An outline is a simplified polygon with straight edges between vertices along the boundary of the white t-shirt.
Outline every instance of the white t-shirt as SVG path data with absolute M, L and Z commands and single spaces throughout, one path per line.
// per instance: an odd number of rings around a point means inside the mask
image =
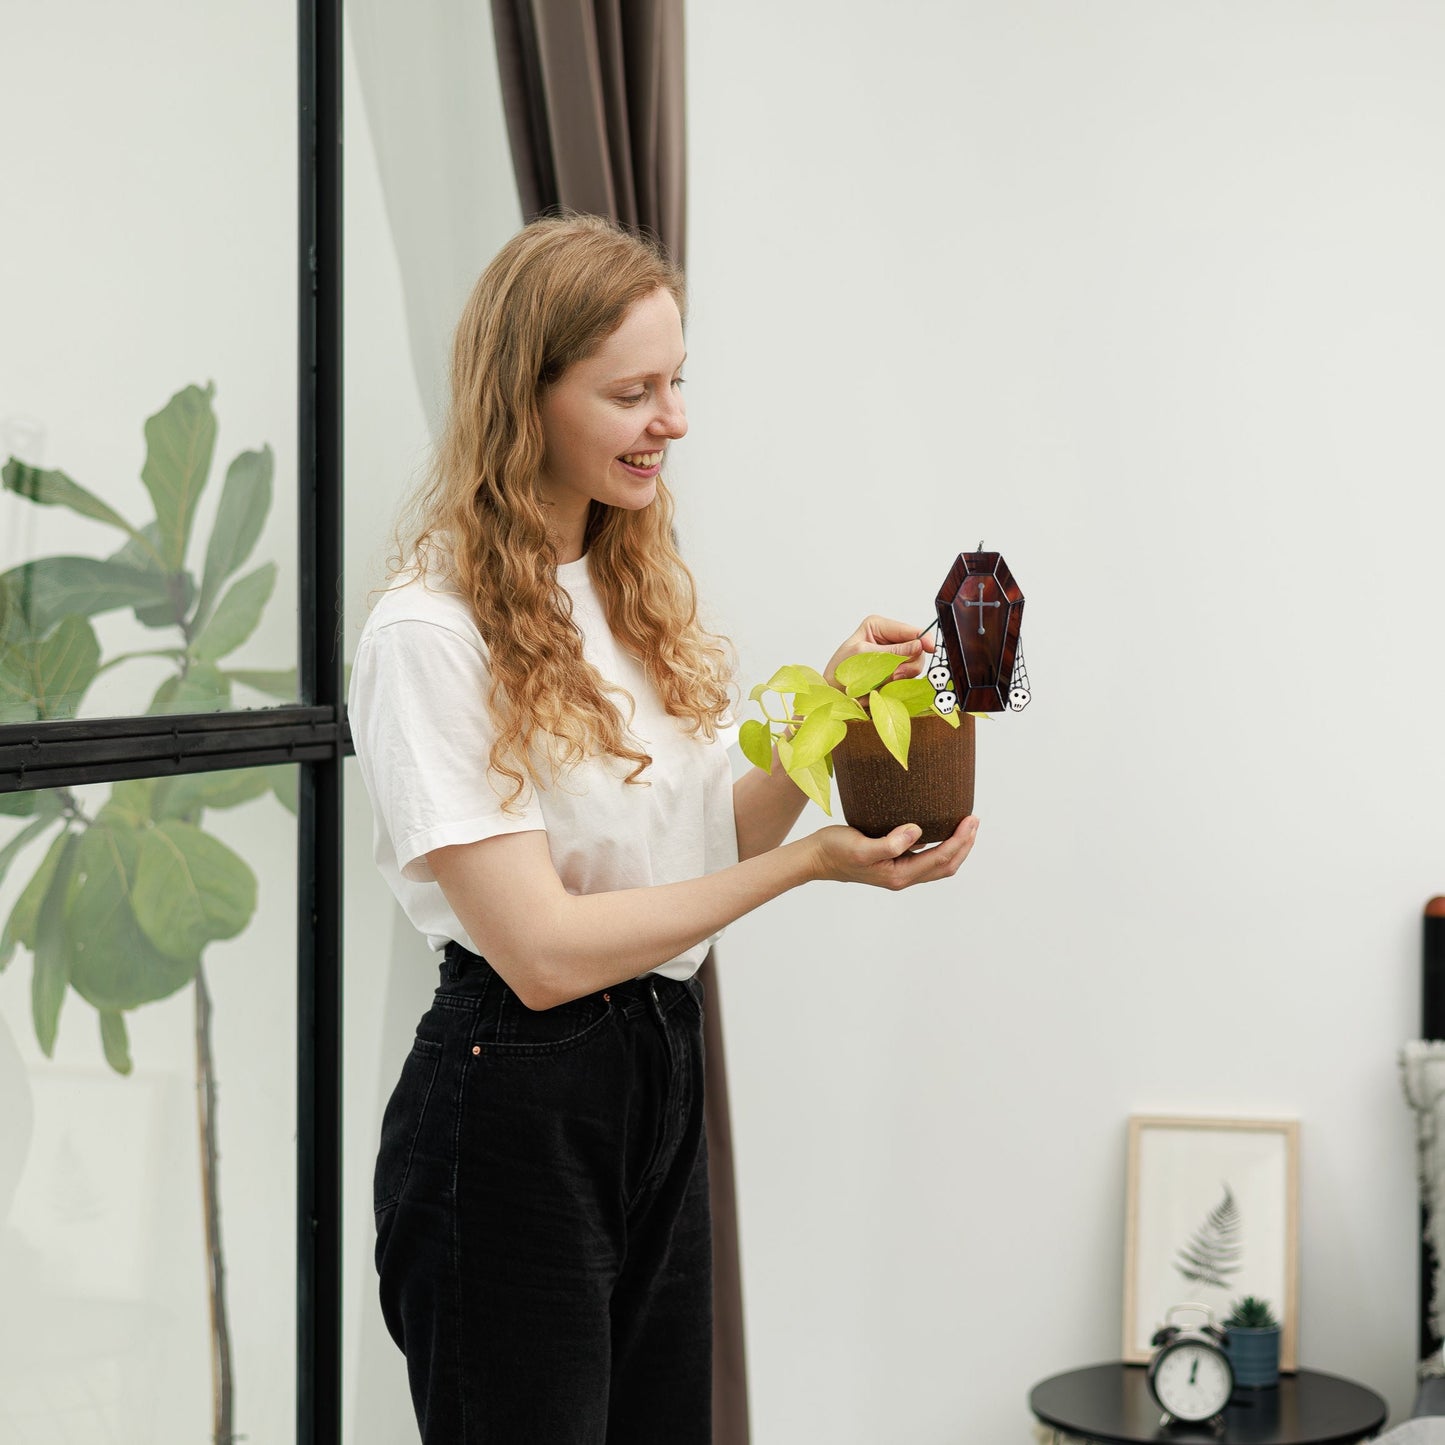
M 685 723 L 668 715 L 638 661 L 616 644 L 583 558 L 558 567 L 558 580 L 571 599 L 586 658 L 608 683 L 623 687 L 635 702 L 628 732 L 654 758 L 640 785 L 624 781 L 631 765 L 614 758 L 589 758 L 543 789 L 528 784 L 510 814 L 501 808 L 512 782 L 488 772 L 494 730 L 485 701 L 490 684 L 486 647 L 464 598 L 435 579 L 399 581 L 380 596 L 363 629 L 350 679 L 349 713 L 354 746 L 375 813 L 374 852 L 378 867 L 413 924 L 438 951 L 451 939 L 479 953 L 447 902 L 424 856 L 429 850 L 519 831 L 545 830 L 553 864 L 570 894 L 586 894 L 688 880 L 734 864 L 737 857 L 729 748 L 737 729 L 724 729 L 712 744 L 687 732 Z M 717 934 L 652 971 L 684 981 L 699 967 Z M 627 700 L 613 692 L 625 722 L 630 718 Z

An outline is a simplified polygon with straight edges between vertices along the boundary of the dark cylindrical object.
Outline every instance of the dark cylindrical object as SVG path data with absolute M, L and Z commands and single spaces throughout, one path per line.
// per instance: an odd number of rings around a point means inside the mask
M 1422 1039 L 1445 1039 L 1445 896 L 1436 896 L 1427 903 L 1424 911 L 1422 965 Z M 1437 1263 L 1426 1236 L 1428 1216 L 1423 1204 L 1420 1209 L 1419 1320 L 1419 1359 L 1427 1359 L 1441 1348 L 1441 1341 L 1433 1333 L 1429 1319 L 1430 1285 L 1435 1276 Z
M 958 823 L 973 810 L 975 718 L 965 712 L 955 730 L 942 717 L 925 715 L 912 719 L 908 769 L 902 767 L 884 745 L 871 721 L 849 722 L 847 735 L 833 753 L 838 793 L 847 823 L 871 837 L 881 837 L 903 823 L 915 823 L 923 829 L 918 846 L 940 842 L 951 836 Z

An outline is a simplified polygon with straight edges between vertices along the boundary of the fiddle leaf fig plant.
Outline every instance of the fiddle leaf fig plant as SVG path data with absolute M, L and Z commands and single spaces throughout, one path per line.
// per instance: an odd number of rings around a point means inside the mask
M 285 765 L 117 781 L 99 806 L 68 788 L 0 794 L 0 814 L 29 820 L 0 847 L 0 882 L 28 849 L 39 860 L 0 931 L 0 972 L 22 947 L 32 955 L 31 1019 L 40 1048 L 53 1057 L 63 1006 L 72 994 L 96 1011 L 101 1051 L 112 1070 L 125 1076 L 133 1069 L 125 1015 L 192 985 L 195 1001 L 198 1106 L 202 1138 L 201 1177 L 213 1336 L 214 1440 L 233 1440 L 231 1365 L 218 1194 L 215 1073 L 211 1044 L 211 1004 L 202 958 L 208 946 L 246 930 L 257 906 L 257 880 L 248 863 L 206 828 L 207 811 L 236 807 L 268 793 L 296 813 L 296 769 Z M 213 385 L 185 387 L 144 423 L 146 454 L 140 477 L 156 516 L 139 527 L 69 476 L 10 458 L 0 473 L 4 488 L 36 505 L 62 507 L 122 532 L 125 541 L 110 557 L 45 556 L 0 573 L 0 724 L 73 718 L 97 676 L 139 658 L 164 658 L 170 669 L 145 710 L 151 714 L 210 712 L 232 707 L 235 683 L 286 701 L 296 698 L 296 672 L 230 669 L 225 662 L 258 628 L 278 575 L 270 561 L 236 578 L 259 540 L 272 501 L 272 448 L 242 451 L 228 466 L 199 575 L 188 565 L 198 501 L 210 477 L 217 430 Z M 127 609 L 141 627 L 159 634 L 158 645 L 103 658 L 91 617 Z
M 739 746 L 747 760 L 771 774 L 774 746 L 784 770 L 801 791 L 831 816 L 832 752 L 846 735 L 849 722 L 871 721 L 883 743 L 903 768 L 907 768 L 913 718 L 932 713 L 957 728 L 960 722 L 955 712 L 943 713 L 935 706 L 935 689 L 925 677 L 889 681 L 902 659 L 893 652 L 861 652 L 847 658 L 836 667 L 837 687 L 809 666 L 791 665 L 779 669 L 770 680 L 754 687 L 748 697 L 763 711 L 763 718 L 744 721 L 739 732 Z M 767 700 L 770 693 L 778 699 L 771 711 Z

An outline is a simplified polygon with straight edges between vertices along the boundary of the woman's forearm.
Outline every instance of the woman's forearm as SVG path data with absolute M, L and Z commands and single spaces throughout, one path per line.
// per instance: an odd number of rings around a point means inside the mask
M 751 768 L 733 784 L 733 803 L 739 860 L 757 856 L 780 845 L 798 819 L 808 799 L 784 771 L 774 745 L 772 770 L 769 774 L 756 767 Z
M 691 880 L 583 894 L 569 894 L 555 870 L 544 831 L 529 830 L 430 851 L 425 858 L 471 943 L 531 1010 L 546 1009 L 636 977 L 683 954 L 753 909 L 812 879 L 834 876 L 814 835 Z

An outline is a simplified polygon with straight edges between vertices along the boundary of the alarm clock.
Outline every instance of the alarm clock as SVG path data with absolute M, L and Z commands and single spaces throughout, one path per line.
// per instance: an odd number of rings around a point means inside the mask
M 1208 1422 L 1221 1415 L 1234 1389 L 1234 1371 L 1224 1347 L 1224 1331 L 1213 1324 L 1213 1311 L 1197 1303 L 1182 1303 L 1168 1310 L 1163 1327 L 1150 1340 L 1157 1349 L 1148 1366 L 1147 1381 L 1149 1390 L 1164 1413 L 1161 1424 Z M 1170 1322 L 1177 1313 L 1188 1311 L 1205 1316 L 1204 1324 L 1181 1326 Z

